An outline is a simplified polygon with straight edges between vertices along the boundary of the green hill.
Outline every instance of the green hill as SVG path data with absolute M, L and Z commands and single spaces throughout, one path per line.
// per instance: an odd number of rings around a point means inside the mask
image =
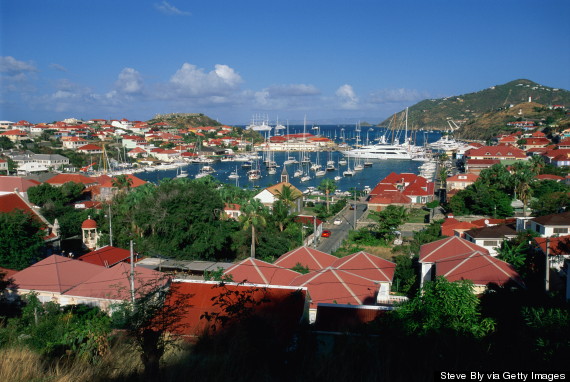
M 415 127 L 427 129 L 449 129 L 448 120 L 450 119 L 460 124 L 466 124 L 474 121 L 490 113 L 508 109 L 512 106 L 528 102 L 530 97 L 534 103 L 545 106 L 560 104 L 570 108 L 570 92 L 566 90 L 547 87 L 525 79 L 520 79 L 501 85 L 497 85 L 477 92 L 438 99 L 430 99 L 424 100 L 409 108 L 409 120 Z M 383 126 L 388 126 L 390 118 L 379 124 Z M 471 128 L 476 127 L 471 124 Z
M 200 127 L 209 126 L 221 126 L 221 123 L 208 117 L 203 114 L 199 113 L 173 113 L 169 114 L 158 114 L 152 119 L 147 122 L 150 124 L 161 122 L 165 122 L 173 126 L 180 128 Z

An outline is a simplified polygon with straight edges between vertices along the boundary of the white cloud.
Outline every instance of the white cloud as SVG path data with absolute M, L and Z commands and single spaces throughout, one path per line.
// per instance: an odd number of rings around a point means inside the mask
M 321 93 L 316 87 L 312 85 L 300 84 L 291 84 L 287 85 L 272 85 L 264 90 L 273 97 L 279 97 L 286 96 L 284 97 L 293 96 L 308 96 L 317 95 Z
M 0 56 L 0 73 L 6 73 L 11 76 L 16 75 L 27 72 L 36 72 L 37 68 L 32 64 L 17 60 L 11 56 Z
M 413 102 L 430 97 L 427 94 L 419 92 L 420 91 L 413 89 L 409 89 L 401 88 L 399 89 L 385 89 L 373 92 L 370 94 L 369 101 L 374 104 L 390 103 L 407 102 Z
M 180 96 L 194 97 L 215 96 L 227 96 L 238 88 L 238 85 L 243 81 L 240 75 L 233 69 L 226 65 L 215 65 L 215 69 L 207 73 L 202 69 L 194 65 L 185 62 L 180 69 L 170 78 L 170 84 Z
M 182 11 L 166 1 L 162 1 L 161 3 L 156 3 L 154 4 L 155 8 L 161 12 L 161 13 L 169 15 L 190 16 L 191 14 L 190 12 Z
M 117 81 L 115 83 L 115 87 L 117 92 L 126 94 L 130 95 L 141 94 L 144 89 L 144 84 L 143 79 L 140 73 L 136 70 L 132 68 L 124 68 L 119 74 Z
M 339 87 L 335 93 L 339 100 L 341 104 L 340 107 L 343 109 L 357 109 L 359 105 L 359 100 L 351 85 L 346 84 Z

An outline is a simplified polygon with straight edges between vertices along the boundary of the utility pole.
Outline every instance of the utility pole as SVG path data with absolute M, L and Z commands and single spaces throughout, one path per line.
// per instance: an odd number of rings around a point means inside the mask
M 550 247 L 549 249 L 550 243 L 550 238 L 547 237 L 546 240 L 545 262 L 546 269 L 545 270 L 545 291 L 549 293 L 550 274 L 549 257 Z
M 316 216 L 313 216 L 313 221 L 314 225 L 313 230 L 313 248 L 316 249 L 317 233 Z
M 109 202 L 109 229 L 110 245 L 112 248 L 113 244 L 113 240 L 112 223 L 112 217 L 111 202 Z
M 134 241 L 130 240 L 130 286 L 131 298 L 133 305 L 135 301 L 135 290 L 134 269 L 134 257 L 133 242 Z

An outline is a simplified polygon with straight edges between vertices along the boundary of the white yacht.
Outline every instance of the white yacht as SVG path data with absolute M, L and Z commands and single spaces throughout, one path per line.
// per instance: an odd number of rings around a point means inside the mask
M 353 158 L 374 159 L 382 160 L 393 159 L 408 160 L 412 159 L 412 154 L 399 145 L 383 144 L 378 144 L 374 145 L 364 146 L 346 151 L 341 151 L 341 153 L 347 157 Z

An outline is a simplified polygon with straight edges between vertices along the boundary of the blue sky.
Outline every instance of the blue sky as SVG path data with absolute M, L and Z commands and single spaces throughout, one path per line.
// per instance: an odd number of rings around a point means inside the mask
M 570 0 L 448 0 L 416 1 L 344 0 L 313 1 L 245 0 L 241 1 L 53 0 L 0 0 L 0 120 L 47 122 L 68 118 L 127 118 L 131 120 L 148 120 L 157 113 L 200 112 L 228 124 L 247 123 L 253 114 L 264 113 L 271 119 L 298 121 L 305 115 L 312 122 L 352 119 L 361 119 L 376 122 L 424 99 L 463 94 L 524 77 L 547 86 L 570 89 Z

